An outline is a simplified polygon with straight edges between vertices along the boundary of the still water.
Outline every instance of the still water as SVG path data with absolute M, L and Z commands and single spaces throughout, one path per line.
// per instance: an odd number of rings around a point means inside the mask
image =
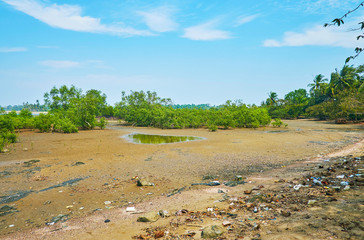
M 126 136 L 127 139 L 134 143 L 143 144 L 163 144 L 181 142 L 191 141 L 198 140 L 202 140 L 203 138 L 196 137 L 190 136 L 176 136 L 156 135 L 142 134 L 138 133 L 134 133 Z

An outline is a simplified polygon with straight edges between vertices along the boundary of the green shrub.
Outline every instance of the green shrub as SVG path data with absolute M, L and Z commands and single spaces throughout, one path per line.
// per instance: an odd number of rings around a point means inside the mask
M 59 119 L 55 125 L 55 131 L 65 133 L 74 133 L 78 132 L 78 128 L 72 123 L 70 119 L 66 118 L 62 119 Z
M 100 128 L 101 129 L 105 129 L 106 125 L 107 125 L 107 121 L 106 121 L 105 117 L 101 117 L 98 123 L 97 124 Z
M 31 118 L 33 117 L 32 112 L 28 109 L 24 108 L 20 111 L 19 115 L 20 117 L 25 118 Z
M 279 118 L 275 118 L 274 121 L 273 123 L 272 121 L 272 126 L 275 127 L 281 127 L 283 125 L 285 127 L 289 126 L 288 125 L 288 124 L 281 122 L 283 121 Z
M 40 131 L 41 132 L 48 132 L 53 131 L 54 126 L 55 124 L 55 120 L 54 116 L 49 113 L 47 114 L 40 114 L 40 115 L 35 117 L 34 122 L 34 127 Z

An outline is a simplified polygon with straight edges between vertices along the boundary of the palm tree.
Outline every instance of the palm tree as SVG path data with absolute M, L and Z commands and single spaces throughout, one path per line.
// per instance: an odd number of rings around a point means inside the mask
M 339 90 L 351 89 L 354 85 L 356 81 L 360 79 L 360 77 L 356 70 L 357 69 L 352 66 L 345 65 L 340 72 L 336 69 L 335 68 L 335 72 L 331 74 L 330 84 L 333 92 L 333 94 Z
M 328 81 L 328 79 L 324 78 L 324 75 L 320 74 L 318 74 L 318 76 L 317 74 L 313 80 L 313 83 L 308 84 L 308 87 L 312 87 L 310 88 L 310 92 L 313 92 L 315 90 L 321 89 L 321 88 L 323 84 L 324 83 Z
M 269 97 L 266 102 L 267 102 L 267 105 L 273 105 L 277 104 L 278 97 L 277 93 L 274 92 L 270 92 L 268 95 Z

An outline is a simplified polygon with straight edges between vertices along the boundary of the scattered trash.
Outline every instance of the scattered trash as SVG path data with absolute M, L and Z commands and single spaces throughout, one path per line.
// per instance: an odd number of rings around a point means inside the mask
M 108 223 L 112 221 L 108 219 L 107 218 L 104 222 L 104 223 Z
M 127 207 L 126 210 L 126 212 L 135 212 L 136 211 L 135 207 Z
M 104 203 L 105 205 L 109 205 L 113 202 L 109 201 L 105 201 Z

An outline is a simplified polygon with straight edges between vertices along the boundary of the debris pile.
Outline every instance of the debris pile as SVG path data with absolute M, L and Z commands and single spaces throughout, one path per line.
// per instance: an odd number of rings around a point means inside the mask
M 362 188 L 364 181 L 364 157 L 350 157 L 328 159 L 305 169 L 308 174 L 300 175 L 292 179 L 281 179 L 273 181 L 268 187 L 261 185 L 243 191 L 237 196 L 229 196 L 221 190 L 219 194 L 224 194 L 223 201 L 225 208 L 218 208 L 211 202 L 212 206 L 202 211 L 193 211 L 185 209 L 179 210 L 172 216 L 168 226 L 149 228 L 145 229 L 145 234 L 136 235 L 133 239 L 154 239 L 158 238 L 171 239 L 192 239 L 196 236 L 203 238 L 218 239 L 260 239 L 265 236 L 278 237 L 284 238 L 287 233 L 297 237 L 303 237 L 314 239 L 360 239 L 364 234 L 364 215 L 362 210 L 364 195 Z

